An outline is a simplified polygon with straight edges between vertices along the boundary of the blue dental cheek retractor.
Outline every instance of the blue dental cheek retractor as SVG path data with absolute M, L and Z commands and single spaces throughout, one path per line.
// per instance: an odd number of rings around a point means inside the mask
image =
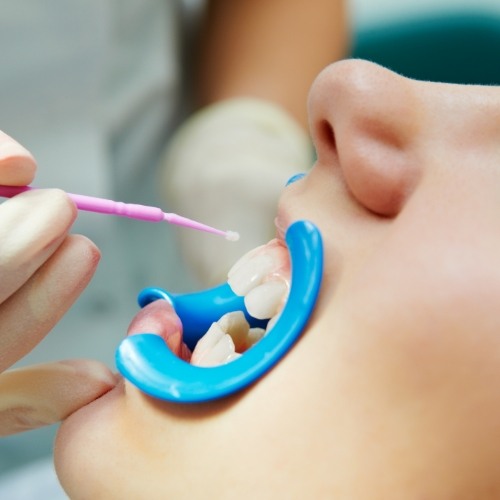
M 164 400 L 182 403 L 202 402 L 217 399 L 234 393 L 250 385 L 271 369 L 288 351 L 299 337 L 311 314 L 319 293 L 323 268 L 323 248 L 321 235 L 317 227 L 309 221 L 297 221 L 287 229 L 286 239 L 291 261 L 291 287 L 287 301 L 276 323 L 266 335 L 240 357 L 226 364 L 214 367 L 198 367 L 183 361 L 174 354 L 160 336 L 146 333 L 134 335 L 123 339 L 116 352 L 116 367 L 126 379 L 150 396 Z M 147 288 L 140 293 L 138 300 L 141 308 L 155 300 L 164 299 L 170 302 L 183 324 L 184 341 L 192 349 L 196 343 L 206 332 L 212 323 L 228 312 L 240 310 L 244 312 L 251 326 L 262 326 L 262 322 L 249 316 L 245 308 L 243 298 L 234 294 L 227 283 L 212 289 L 191 294 L 175 295 L 158 288 Z

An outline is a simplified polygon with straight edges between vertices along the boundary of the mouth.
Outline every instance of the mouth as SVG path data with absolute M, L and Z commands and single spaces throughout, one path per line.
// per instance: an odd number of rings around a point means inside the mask
M 268 243 L 253 250 L 244 255 L 231 269 L 228 274 L 228 284 L 235 294 L 244 298 L 244 304 L 249 315 L 254 318 L 267 321 L 265 328 L 259 327 L 251 327 L 242 311 L 229 312 L 213 323 L 205 335 L 199 340 L 194 349 L 191 358 L 191 364 L 198 366 L 215 366 L 232 361 L 240 356 L 254 345 L 268 333 L 276 322 L 286 302 L 290 286 L 290 263 L 288 251 L 283 241 L 275 239 Z
M 198 304 L 186 304 L 186 296 L 175 296 L 160 290 L 148 290 L 141 300 L 146 303 L 130 324 L 128 335 L 150 332 L 161 336 L 173 353 L 180 358 L 196 366 L 212 367 L 227 363 L 238 358 L 267 334 L 276 322 L 286 302 L 290 286 L 290 259 L 287 248 L 283 240 L 276 238 L 268 243 L 252 250 L 239 259 L 229 272 L 227 284 L 231 293 L 243 300 L 227 300 L 222 310 L 211 307 L 210 314 L 215 316 L 223 314 L 219 317 L 209 318 L 205 312 L 206 327 L 200 326 L 194 331 L 188 319 L 193 317 L 191 311 L 189 318 L 184 315 L 184 326 L 174 310 L 194 309 L 200 310 L 200 303 L 212 303 L 221 300 L 224 290 L 219 290 L 217 297 L 207 297 L 208 293 L 197 294 Z M 236 309 L 228 312 L 222 312 L 230 309 Z
M 116 355 L 117 366 L 122 375 L 146 393 L 158 398 L 179 402 L 198 402 L 222 397 L 245 387 L 271 369 L 291 347 L 300 335 L 307 322 L 316 302 L 322 277 L 323 255 L 322 239 L 318 229 L 309 221 L 297 221 L 287 228 L 285 242 L 278 238 L 248 253 L 235 264 L 229 273 L 228 283 L 214 289 L 177 297 L 160 289 L 146 289 L 138 298 L 143 309 L 132 323 L 127 337 L 118 347 Z M 254 321 L 264 321 L 264 327 L 255 327 Z

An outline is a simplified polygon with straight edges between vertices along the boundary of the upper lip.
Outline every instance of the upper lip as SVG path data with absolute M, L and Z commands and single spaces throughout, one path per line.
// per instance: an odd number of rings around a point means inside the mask
M 289 225 L 289 223 L 286 216 L 284 212 L 281 208 L 281 210 L 279 210 L 277 216 L 275 217 L 274 224 L 276 228 L 276 234 L 277 238 L 283 242 L 285 241 L 285 239 L 286 231 Z

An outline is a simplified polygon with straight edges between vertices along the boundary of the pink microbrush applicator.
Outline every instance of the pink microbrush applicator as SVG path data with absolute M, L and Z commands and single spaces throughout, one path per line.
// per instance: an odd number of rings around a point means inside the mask
M 239 233 L 232 231 L 223 231 L 173 213 L 165 213 L 160 208 L 136 204 L 125 203 L 101 198 L 76 194 L 66 193 L 74 202 L 79 210 L 115 215 L 135 219 L 153 222 L 160 222 L 164 221 L 173 224 L 206 232 L 218 235 L 223 236 L 230 241 L 237 241 L 239 238 Z M 30 186 L 0 186 L 0 197 L 10 198 L 18 194 L 28 191 L 38 189 Z

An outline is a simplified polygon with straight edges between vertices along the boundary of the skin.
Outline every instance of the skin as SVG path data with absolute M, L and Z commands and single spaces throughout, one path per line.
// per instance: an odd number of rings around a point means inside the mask
M 318 305 L 300 341 L 272 371 L 248 390 L 224 400 L 200 405 L 176 405 L 151 399 L 126 382 L 69 417 L 61 427 L 54 452 L 60 480 L 71 498 L 231 498 L 484 499 L 500 497 L 500 317 L 497 310 L 500 302 L 500 88 L 450 85 L 412 81 L 365 61 L 345 61 L 326 68 L 314 82 L 309 99 L 310 126 L 319 159 L 308 176 L 284 189 L 276 220 L 279 237 L 294 220 L 310 219 L 321 228 L 325 246 L 324 279 Z M 174 336 L 179 328 L 174 312 L 160 302 L 132 322 L 131 334 L 147 325 L 161 335 Z
M 39 190 L 19 195 L 0 204 L 0 435 L 7 435 L 58 422 L 80 407 L 95 399 L 115 385 L 115 377 L 103 364 L 94 361 L 70 360 L 43 364 L 22 369 L 5 371 L 38 344 L 71 306 L 90 280 L 99 261 L 100 253 L 93 243 L 81 236 L 68 234 L 76 215 L 76 207 L 63 192 L 58 190 Z M 36 164 L 30 153 L 7 135 L 0 131 L 0 185 L 25 185 L 32 183 L 36 170 Z

